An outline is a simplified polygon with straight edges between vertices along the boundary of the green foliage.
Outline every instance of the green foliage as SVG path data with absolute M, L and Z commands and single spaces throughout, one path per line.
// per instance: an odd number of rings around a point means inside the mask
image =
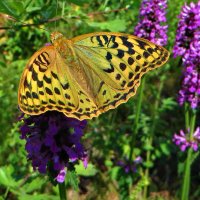
M 87 199 L 112 199 L 114 194 L 122 199 L 140 199 L 145 186 L 149 187 L 148 199 L 168 199 L 161 195 L 162 191 L 167 191 L 170 199 L 176 199 L 180 191 L 181 179 L 184 169 L 184 162 L 186 155 L 178 150 L 172 143 L 172 134 L 178 130 L 184 128 L 184 121 L 183 110 L 176 104 L 177 92 L 180 87 L 181 68 L 177 68 L 179 60 L 172 58 L 169 63 L 155 72 L 150 72 L 147 78 L 143 94 L 142 105 L 134 147 L 130 146 L 133 130 L 133 125 L 136 115 L 138 94 L 126 103 L 116 109 L 112 110 L 89 122 L 85 137 L 85 145 L 90 153 L 88 169 L 84 169 L 82 163 L 76 166 L 76 173 L 72 171 L 67 171 L 67 189 L 72 188 L 80 192 L 79 197 L 84 193 Z M 30 162 L 26 159 L 25 143 L 20 138 L 18 117 L 20 113 L 17 105 L 17 93 L 20 76 L 28 60 L 34 52 L 49 42 L 49 33 L 56 30 L 62 32 L 69 38 L 85 33 L 101 31 L 118 31 L 132 34 L 134 27 L 137 23 L 139 10 L 141 1 L 125 0 L 70 0 L 66 1 L 42 0 L 33 1 L 29 0 L 20 1 L 10 0 L 0 0 L 0 12 L 10 15 L 11 17 L 0 18 L 0 25 L 5 28 L 0 31 L 0 131 L 0 199 L 17 199 L 21 200 L 58 199 L 58 192 L 45 176 L 40 176 L 37 172 L 33 172 Z M 179 12 L 185 0 L 169 0 L 167 14 L 169 29 L 168 33 L 169 39 L 167 49 L 171 50 L 174 42 Z M 200 180 L 198 152 L 192 156 L 194 167 L 191 177 L 195 180 L 191 183 L 191 200 L 198 199 L 200 192 L 198 185 Z M 142 164 L 138 165 L 136 173 L 125 173 L 124 168 L 117 165 L 118 161 L 129 159 L 129 154 L 133 147 L 132 162 L 137 156 L 141 156 L 143 160 Z M 145 173 L 149 169 L 151 180 L 147 178 Z
M 94 165 L 93 166 L 90 162 L 87 167 L 86 169 L 83 165 L 83 163 L 79 163 L 79 165 L 76 165 L 75 168 L 76 174 L 82 176 L 89 177 L 91 176 L 95 176 L 97 172 L 97 170 Z
M 74 190 L 78 191 L 78 185 L 79 181 L 76 173 L 74 172 L 76 171 L 68 171 L 66 177 L 66 183 L 72 186 Z

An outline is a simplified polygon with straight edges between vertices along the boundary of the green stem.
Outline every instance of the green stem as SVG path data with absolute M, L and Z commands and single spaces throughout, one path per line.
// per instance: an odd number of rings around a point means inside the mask
M 187 103 L 184 104 L 185 114 L 185 127 L 187 131 L 189 127 L 189 104 Z
M 190 168 L 191 168 L 190 164 L 192 153 L 192 149 L 190 148 L 187 153 L 187 156 L 185 165 L 185 169 L 183 182 L 182 191 L 181 200 L 188 200 L 189 195 L 190 183 L 190 170 L 191 172 Z
M 149 138 L 147 138 L 146 143 L 148 147 L 150 147 L 152 146 L 154 134 L 157 122 L 158 114 L 157 115 L 159 104 L 161 93 L 163 87 L 164 81 L 164 77 L 161 81 L 158 92 L 156 96 L 156 98 L 153 110 L 152 117 L 152 124 L 149 136 Z M 150 167 L 148 166 L 145 170 L 144 175 L 145 179 L 147 182 L 147 183 L 144 187 L 143 194 L 143 198 L 144 200 L 147 199 L 148 188 L 149 172 Z M 146 157 L 146 163 L 150 163 L 151 159 L 151 149 L 148 149 Z
M 142 100 L 144 88 L 145 82 L 145 77 L 144 77 L 141 82 L 140 90 L 139 91 L 139 95 L 136 107 L 136 115 L 133 126 L 133 130 L 132 137 L 130 143 L 130 149 L 129 160 L 131 163 L 133 156 L 133 152 L 135 145 L 136 136 L 138 128 L 138 123 L 141 110 Z
M 59 183 L 58 185 L 59 189 L 60 200 L 67 200 L 66 192 L 65 183 L 64 181 L 63 183 Z
M 190 147 L 187 153 L 187 157 L 185 162 L 185 166 L 184 173 L 182 189 L 181 200 L 187 200 L 189 199 L 190 183 L 191 166 L 192 160 L 192 155 L 193 151 L 191 147 Z M 185 114 L 186 115 L 188 115 L 188 116 L 184 118 L 188 120 L 187 122 L 186 120 L 186 127 L 188 127 L 187 123 L 188 124 L 189 124 L 190 131 L 189 140 L 192 140 L 193 135 L 195 127 L 196 117 L 196 113 L 194 112 L 191 113 L 191 120 L 189 117 L 188 110 L 187 110 Z

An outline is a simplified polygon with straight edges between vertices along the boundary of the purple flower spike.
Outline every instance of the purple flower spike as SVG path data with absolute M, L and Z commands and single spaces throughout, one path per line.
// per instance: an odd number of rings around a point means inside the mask
M 191 140 L 189 137 L 189 131 L 185 134 L 183 130 L 180 130 L 180 134 L 176 134 L 176 133 L 174 134 L 173 139 L 172 139 L 175 144 L 180 147 L 181 151 L 185 151 L 186 149 L 190 147 L 191 148 L 195 151 L 199 150 L 198 149 L 198 146 L 200 142 L 200 127 L 197 127 L 196 131 L 193 134 L 193 136 Z
M 83 130 L 86 126 L 87 122 L 85 121 L 79 121 L 79 120 L 66 117 L 65 115 L 59 112 L 54 111 L 50 111 L 40 115 L 35 116 L 23 117 L 24 124 L 20 128 L 22 134 L 21 138 L 26 140 L 26 150 L 28 153 L 28 159 L 32 161 L 33 170 L 37 170 L 41 173 L 45 173 L 50 172 L 50 174 L 54 174 L 54 178 L 59 182 L 63 182 L 66 173 L 65 168 L 69 166 L 69 163 L 73 163 L 79 160 L 83 161 L 86 168 L 87 164 L 87 154 L 82 145 L 80 141 L 83 134 Z
M 183 79 L 181 88 L 178 95 L 178 101 L 180 105 L 182 105 L 186 102 L 188 102 L 190 105 L 192 109 L 196 109 L 199 106 L 200 102 L 200 73 L 196 70 L 194 66 L 189 66 L 187 67 L 186 67 L 183 75 Z
M 162 25 L 166 23 L 166 16 L 167 0 L 143 0 L 141 5 L 139 18 L 140 20 L 134 31 L 134 35 L 139 36 L 137 37 L 142 37 L 162 46 L 166 45 L 167 41 L 167 32 L 168 26 L 166 25 Z
M 187 54 L 193 44 L 192 43 L 196 41 L 199 41 L 200 35 L 200 29 L 199 31 L 200 25 L 200 0 L 197 4 L 191 3 L 190 3 L 189 7 L 186 3 L 182 8 L 182 10 L 179 16 L 180 22 L 179 20 L 177 31 L 175 45 L 173 49 L 174 57 L 181 56 L 186 57 L 183 59 L 185 59 L 189 58 Z
M 176 37 L 175 44 L 173 50 L 174 57 L 182 56 L 183 65 L 184 65 L 182 84 L 181 90 L 179 91 L 178 100 L 179 104 L 182 105 L 186 102 L 188 102 L 192 109 L 196 109 L 200 104 L 200 72 L 199 68 L 200 64 L 200 11 L 200 0 L 195 5 L 193 2 L 189 5 L 185 4 L 183 7 L 181 12 L 179 16 L 179 20 Z

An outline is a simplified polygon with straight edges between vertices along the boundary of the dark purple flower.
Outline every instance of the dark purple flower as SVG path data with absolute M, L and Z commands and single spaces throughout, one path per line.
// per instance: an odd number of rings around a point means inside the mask
M 119 166 L 123 168 L 125 172 L 125 173 L 129 173 L 130 172 L 135 173 L 137 169 L 136 168 L 137 165 L 141 163 L 142 163 L 142 159 L 139 155 L 138 157 L 136 157 L 134 161 L 131 162 L 126 158 L 123 160 L 118 161 L 117 164 Z
M 57 182 L 61 183 L 64 182 L 66 174 L 66 170 L 65 169 L 61 169 L 59 173 L 56 178 Z
M 192 53 L 187 51 L 190 51 L 192 46 L 195 44 L 192 44 L 197 42 L 195 41 L 199 41 L 200 37 L 200 0 L 197 4 L 191 3 L 190 3 L 189 7 L 186 3 L 182 8 L 182 10 L 179 16 L 179 20 L 176 37 L 175 44 L 173 49 L 174 57 L 180 56 L 184 56 L 183 57 L 184 62 L 189 61 L 190 61 L 190 58 L 188 56 L 188 52 L 190 54 Z M 189 60 L 187 59 L 188 58 L 189 58 Z
M 179 92 L 178 99 L 179 104 L 182 105 L 186 102 L 188 102 L 192 109 L 196 109 L 200 103 L 200 67 L 199 69 L 200 63 L 200 1 L 194 5 L 193 1 L 189 6 L 185 4 L 183 7 L 181 12 L 179 16 L 179 20 L 176 37 L 175 44 L 173 49 L 174 57 L 182 56 L 182 59 L 184 67 L 183 73 L 182 86 Z
M 190 139 L 189 133 L 189 129 L 186 134 L 185 134 L 183 130 L 180 130 L 180 134 L 176 134 L 176 133 L 174 134 L 173 139 L 172 139 L 175 144 L 180 147 L 181 151 L 185 151 L 186 149 L 190 147 L 191 148 L 195 151 L 199 150 L 198 149 L 198 146 L 200 142 L 200 127 L 197 127 L 197 128 L 193 134 L 191 138 Z
M 55 111 L 51 111 L 40 115 L 24 117 L 23 120 L 24 124 L 20 127 L 21 133 L 21 138 L 26 140 L 26 150 L 28 153 L 28 159 L 32 161 L 33 170 L 37 170 L 41 173 L 49 172 L 54 175 L 54 178 L 59 182 L 63 182 L 66 174 L 65 167 L 68 167 L 70 163 L 74 163 L 75 161 L 82 160 L 86 168 L 87 164 L 87 155 L 80 141 L 83 134 L 83 129 L 85 128 L 87 121 L 80 121 L 76 119 L 66 117 L 65 115 L 59 112 Z
M 134 35 L 150 40 L 150 41 L 162 46 L 166 45 L 167 41 L 167 30 L 168 26 L 163 24 L 167 23 L 166 22 L 166 16 L 167 0 L 143 0 L 141 5 L 139 19 L 140 20 L 138 24 L 135 28 L 134 31 Z
M 180 105 L 182 105 L 186 102 L 188 102 L 190 104 L 191 108 L 196 109 L 200 104 L 200 74 L 196 69 L 194 66 L 187 66 L 189 67 L 185 67 L 181 89 L 179 90 L 178 101 Z

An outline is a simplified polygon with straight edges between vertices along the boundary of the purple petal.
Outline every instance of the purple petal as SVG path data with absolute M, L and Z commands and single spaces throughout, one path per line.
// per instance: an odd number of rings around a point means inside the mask
M 62 183 L 65 181 L 66 171 L 67 170 L 64 169 L 60 170 L 60 171 L 56 178 L 57 182 Z

